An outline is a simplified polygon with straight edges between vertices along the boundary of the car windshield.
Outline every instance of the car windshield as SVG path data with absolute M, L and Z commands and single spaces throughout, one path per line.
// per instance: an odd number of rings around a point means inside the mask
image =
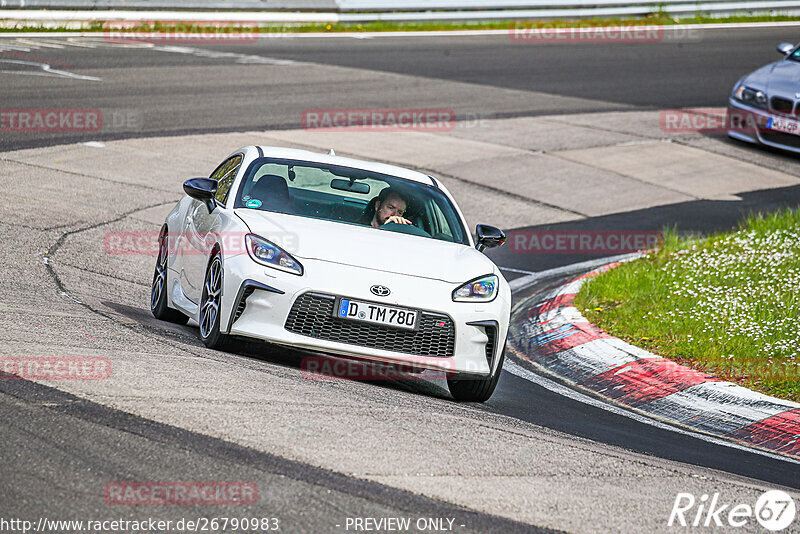
M 446 195 L 436 187 L 383 174 L 347 167 L 302 161 L 270 158 L 259 158 L 247 169 L 237 193 L 234 208 L 248 208 L 371 227 L 377 204 L 383 201 L 398 211 L 394 212 L 412 224 L 385 223 L 380 229 L 462 244 L 469 244 L 467 234 L 452 204 Z

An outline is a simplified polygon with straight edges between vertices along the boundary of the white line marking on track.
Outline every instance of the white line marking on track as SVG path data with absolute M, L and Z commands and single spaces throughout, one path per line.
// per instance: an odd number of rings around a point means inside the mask
M 41 69 L 41 71 L 9 70 L 0 70 L 3 73 L 40 76 L 65 77 L 66 78 L 91 81 L 101 81 L 101 78 L 76 74 L 70 72 L 52 68 L 49 64 L 39 62 L 18 60 L 0 59 L 0 63 L 14 64 L 28 66 L 32 66 Z
M 180 46 L 154 46 L 153 50 L 175 53 L 186 54 L 207 58 L 217 59 L 222 58 L 235 60 L 238 64 L 258 64 L 281 65 L 293 65 L 298 63 L 292 60 L 282 59 L 253 55 L 235 53 Z
M 96 34 L 89 34 L 85 37 L 80 37 L 72 36 L 66 40 L 66 44 L 73 46 L 81 46 L 91 48 L 117 48 L 140 49 L 150 49 L 154 47 L 154 43 L 146 42 L 141 42 L 125 41 L 127 42 L 109 40 L 105 38 L 101 38 L 102 34 L 94 33 Z
M 94 43 L 88 43 L 80 42 L 74 39 L 68 39 L 64 41 L 52 41 L 65 47 L 73 46 L 80 48 L 88 48 L 92 49 L 97 47 Z
M 504 363 L 503 369 L 512 374 L 555 393 L 585 404 L 605 410 L 657 428 L 682 434 L 714 444 L 753 453 L 773 459 L 800 465 L 800 461 L 792 458 L 749 447 L 730 441 L 676 427 L 642 415 L 608 404 L 526 369 L 507 357 Z
M 24 44 L 36 49 L 41 48 L 45 48 L 64 49 L 63 45 L 52 42 L 31 41 L 27 39 L 21 38 L 17 39 L 17 43 Z
M 26 52 L 30 52 L 32 48 L 5 44 L 0 44 L 0 52 L 11 51 Z

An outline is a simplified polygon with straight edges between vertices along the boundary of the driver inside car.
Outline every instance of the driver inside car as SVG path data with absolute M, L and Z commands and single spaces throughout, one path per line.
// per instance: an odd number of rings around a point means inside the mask
M 359 222 L 363 224 L 370 225 L 377 228 L 389 223 L 409 225 L 413 223 L 404 217 L 409 203 L 406 195 L 391 187 L 387 187 L 380 192 L 378 196 L 372 199 L 368 204 Z

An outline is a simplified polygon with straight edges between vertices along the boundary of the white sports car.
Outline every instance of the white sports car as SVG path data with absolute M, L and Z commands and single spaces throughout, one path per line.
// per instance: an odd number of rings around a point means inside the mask
M 445 187 L 431 176 L 394 166 L 292 149 L 252 146 L 235 151 L 207 178 L 194 178 L 184 182 L 185 195 L 168 215 L 159 235 L 159 250 L 152 287 L 151 310 L 156 318 L 183 324 L 191 317 L 199 323 L 201 340 L 210 348 L 223 348 L 235 335 L 418 370 L 433 369 L 447 372 L 449 389 L 456 400 L 484 402 L 492 395 L 501 371 L 510 312 L 511 289 L 497 267 L 481 250 L 504 243 L 504 232 L 490 226 L 477 225 L 477 245 L 467 229 L 465 219 Z

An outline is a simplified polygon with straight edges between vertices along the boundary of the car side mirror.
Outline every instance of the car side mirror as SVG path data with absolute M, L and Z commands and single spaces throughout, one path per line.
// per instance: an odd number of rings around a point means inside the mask
M 186 194 L 191 197 L 204 203 L 210 214 L 215 207 L 214 198 L 218 184 L 217 180 L 206 178 L 192 178 L 183 183 L 183 188 Z
M 496 227 L 482 224 L 478 224 L 476 227 L 476 232 L 477 240 L 476 247 L 479 251 L 483 251 L 487 248 L 492 248 L 500 246 L 504 244 L 506 240 L 506 236 L 504 232 Z
M 784 55 L 786 55 L 790 54 L 795 47 L 796 46 L 792 44 L 787 42 L 785 42 L 778 45 L 777 46 L 777 51 Z

